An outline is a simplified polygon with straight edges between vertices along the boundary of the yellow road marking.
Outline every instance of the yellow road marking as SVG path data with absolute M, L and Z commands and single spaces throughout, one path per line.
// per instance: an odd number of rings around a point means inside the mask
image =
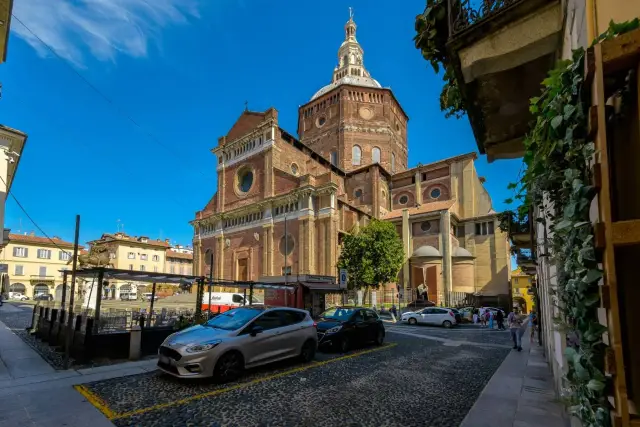
M 74 388 L 81 394 L 85 397 L 88 402 L 89 402 L 103 413 L 107 418 L 111 419 L 116 416 L 117 416 L 100 397 L 93 393 L 88 388 L 83 385 L 75 385 Z
M 170 402 L 154 405 L 149 407 L 118 414 L 108 409 L 101 399 L 97 399 L 98 404 L 93 402 L 97 400 L 92 393 L 82 386 L 76 387 L 83 387 L 92 398 L 89 400 L 111 420 L 130 417 L 136 415 L 180 405 L 205 398 L 218 395 L 260 383 L 284 377 L 289 375 L 336 362 L 394 347 L 398 343 L 389 343 L 380 347 L 362 351 L 319 362 L 314 362 L 310 364 L 285 371 L 238 384 L 226 388 L 218 389 Z M 107 410 L 111 415 L 108 414 L 103 408 Z M 82 395 L 86 394 L 81 391 Z

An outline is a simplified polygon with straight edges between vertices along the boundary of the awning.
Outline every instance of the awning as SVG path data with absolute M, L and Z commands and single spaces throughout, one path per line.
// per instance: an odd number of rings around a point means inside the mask
M 311 290 L 316 291 L 334 292 L 336 293 L 343 292 L 346 290 L 340 288 L 338 284 L 332 283 L 308 282 L 301 282 L 301 284 Z

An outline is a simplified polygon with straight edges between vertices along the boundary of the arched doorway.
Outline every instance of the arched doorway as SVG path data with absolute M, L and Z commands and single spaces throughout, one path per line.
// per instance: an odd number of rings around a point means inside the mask
M 26 287 L 24 284 L 20 283 L 15 283 L 10 285 L 9 290 L 11 292 L 15 292 L 20 293 L 24 295 L 26 295 Z
M 54 299 L 57 301 L 62 301 L 63 291 L 63 285 L 61 284 L 57 286 L 55 290 L 55 294 Z M 70 288 L 67 284 L 66 291 L 67 289 L 66 295 L 67 300 L 69 297 Z
M 37 284 L 34 286 L 33 295 L 34 298 L 40 295 L 49 294 L 49 287 L 45 284 L 39 283 L 41 284 Z

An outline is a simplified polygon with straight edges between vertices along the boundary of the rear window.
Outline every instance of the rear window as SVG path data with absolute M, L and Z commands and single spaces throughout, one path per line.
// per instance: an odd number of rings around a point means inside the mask
M 283 310 L 282 313 L 282 317 L 284 326 L 290 325 L 302 322 L 306 318 L 305 314 L 297 311 L 289 310 Z

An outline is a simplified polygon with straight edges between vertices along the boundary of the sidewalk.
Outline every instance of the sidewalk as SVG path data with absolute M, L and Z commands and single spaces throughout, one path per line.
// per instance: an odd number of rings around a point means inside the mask
M 530 345 L 528 331 L 523 338 L 522 352 L 512 351 L 507 357 L 486 386 L 460 426 L 463 427 L 569 427 L 569 420 L 564 413 L 564 407 L 557 399 L 553 384 L 553 377 L 543 354 L 543 350 L 535 343 Z
M 103 427 L 114 426 L 100 412 L 79 393 L 73 389 L 73 385 L 148 372 L 155 370 L 156 360 L 138 361 L 87 369 L 60 371 L 54 369 L 0 321 L 0 427 L 16 426 L 27 427 L 43 426 L 52 427 L 62 426 L 71 427 Z M 9 305 L 3 305 L 0 310 L 9 311 L 18 309 Z

